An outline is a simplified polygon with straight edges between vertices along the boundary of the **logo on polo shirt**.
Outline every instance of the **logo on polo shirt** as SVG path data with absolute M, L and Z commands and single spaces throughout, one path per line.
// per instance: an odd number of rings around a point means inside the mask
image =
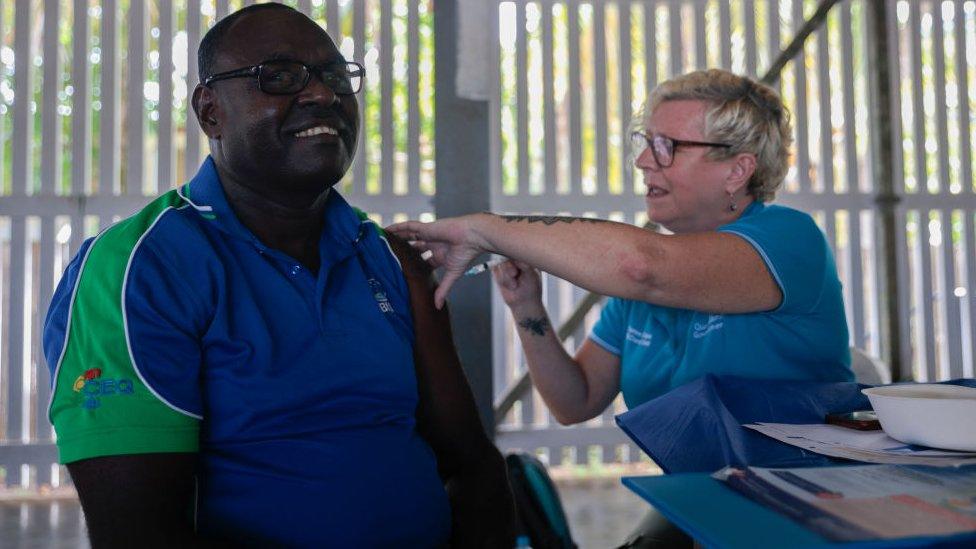
M 368 283 L 373 296 L 377 303 L 380 310 L 385 314 L 391 314 L 395 312 L 393 307 L 387 296 L 385 291 L 379 281 L 374 278 L 369 278 Z
M 100 397 L 119 395 L 133 395 L 133 383 L 130 379 L 102 378 L 102 370 L 98 368 L 90 368 L 77 378 L 73 385 L 73 390 L 83 395 L 82 407 L 88 409 L 98 408 L 101 404 Z
M 693 337 L 697 339 L 704 337 L 713 331 L 720 329 L 724 326 L 723 315 L 709 315 L 706 323 L 702 323 L 696 322 L 693 327 Z
M 628 326 L 626 334 L 626 340 L 639 346 L 645 347 L 649 347 L 653 338 L 653 334 L 649 332 L 645 332 Z

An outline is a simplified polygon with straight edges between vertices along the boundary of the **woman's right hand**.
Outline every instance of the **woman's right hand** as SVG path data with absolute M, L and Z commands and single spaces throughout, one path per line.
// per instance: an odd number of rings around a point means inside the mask
M 524 263 L 512 260 L 508 260 L 492 268 L 492 273 L 495 281 L 506 304 L 514 310 L 527 306 L 542 305 L 542 283 L 539 271 Z

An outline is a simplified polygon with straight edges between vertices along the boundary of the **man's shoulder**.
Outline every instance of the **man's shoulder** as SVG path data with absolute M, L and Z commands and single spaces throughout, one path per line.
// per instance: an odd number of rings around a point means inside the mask
M 138 211 L 106 228 L 97 235 L 86 250 L 85 270 L 99 269 L 107 265 L 115 266 L 111 270 L 120 274 L 127 272 L 129 267 L 143 255 L 136 252 L 149 249 L 170 259 L 183 258 L 188 261 L 199 261 L 208 248 L 201 227 L 201 217 L 175 189 L 158 197 Z

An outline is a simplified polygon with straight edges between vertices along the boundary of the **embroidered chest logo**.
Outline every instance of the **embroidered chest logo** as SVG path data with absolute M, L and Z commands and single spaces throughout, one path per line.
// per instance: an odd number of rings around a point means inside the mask
M 73 390 L 83 396 L 81 407 L 88 409 L 95 409 L 101 405 L 100 397 L 119 395 L 132 395 L 134 391 L 132 380 L 128 379 L 102 378 L 102 370 L 98 368 L 92 368 L 87 370 L 74 381 Z
M 374 278 L 369 278 L 368 281 L 371 293 L 376 301 L 381 312 L 385 314 L 391 314 L 395 312 L 391 302 L 389 300 L 381 284 Z
M 628 327 L 626 335 L 626 340 L 639 346 L 646 347 L 650 346 L 652 339 L 652 333 L 638 330 L 632 327 Z
M 704 337 L 713 331 L 721 329 L 724 326 L 723 315 L 709 315 L 708 319 L 705 323 L 695 322 L 693 328 L 693 337 L 699 339 Z

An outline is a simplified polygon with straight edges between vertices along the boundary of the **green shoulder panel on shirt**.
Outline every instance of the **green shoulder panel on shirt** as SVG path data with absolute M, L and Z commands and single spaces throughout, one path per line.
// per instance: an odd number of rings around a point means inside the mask
M 361 221 L 367 221 L 371 223 L 379 236 L 385 238 L 386 234 L 385 232 L 379 225 L 372 221 L 366 213 L 358 208 L 354 207 L 352 208 L 360 220 Z
M 199 420 L 169 406 L 147 386 L 133 365 L 125 326 L 123 290 L 130 260 L 142 239 L 165 212 L 186 204 L 175 191 L 170 191 L 152 202 L 139 213 L 108 228 L 92 243 L 82 263 L 72 298 L 65 343 L 58 365 L 49 416 L 56 429 L 61 462 L 66 463 L 97 456 L 162 452 L 195 452 L 198 448 Z

